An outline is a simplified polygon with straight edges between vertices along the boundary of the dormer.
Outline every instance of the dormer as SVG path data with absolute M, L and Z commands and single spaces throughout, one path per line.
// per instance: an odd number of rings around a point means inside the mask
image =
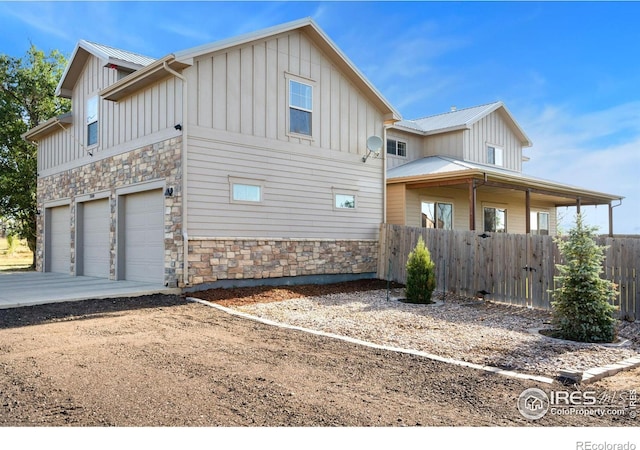
M 403 120 L 395 124 L 392 129 L 410 136 L 421 136 L 419 149 L 408 149 L 404 151 L 409 156 L 405 162 L 431 156 L 444 156 L 466 161 L 513 170 L 518 172 L 522 171 L 522 162 L 528 159 L 522 155 L 522 149 L 533 144 L 503 103 L 499 101 L 493 103 L 462 109 L 453 108 L 448 112 L 413 120 Z
M 154 62 L 156 59 L 100 44 L 89 42 L 81 39 L 76 46 L 63 75 L 56 89 L 56 95 L 65 98 L 71 98 L 75 86 L 87 63 L 92 56 L 97 58 L 101 67 L 116 71 L 115 81 L 116 81 Z M 98 86 L 97 89 L 102 89 L 108 86 Z

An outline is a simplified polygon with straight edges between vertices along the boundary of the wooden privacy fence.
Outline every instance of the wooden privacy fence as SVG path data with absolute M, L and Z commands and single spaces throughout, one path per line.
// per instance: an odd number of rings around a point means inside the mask
M 380 254 L 377 277 L 405 284 L 406 280 L 406 264 L 408 256 L 417 243 L 418 237 L 422 236 L 435 264 L 436 270 L 437 290 L 475 297 L 481 291 L 489 292 L 487 299 L 517 305 L 550 310 L 552 298 L 550 291 L 555 288 L 554 276 L 560 275 L 555 266 L 563 263 L 557 244 L 552 236 L 494 233 L 483 233 L 475 231 L 455 231 L 382 224 L 380 236 Z M 620 293 L 614 302 L 620 309 L 620 316 L 633 320 L 640 318 L 640 284 L 637 278 L 640 267 L 640 239 L 631 237 L 618 238 L 598 237 L 596 243 L 607 246 L 603 276 L 617 284 Z

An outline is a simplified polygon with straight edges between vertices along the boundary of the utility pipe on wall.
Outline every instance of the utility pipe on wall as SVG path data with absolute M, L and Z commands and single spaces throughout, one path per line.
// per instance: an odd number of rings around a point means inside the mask
M 168 65 L 165 60 L 162 67 L 169 73 L 180 79 L 182 82 L 182 146 L 181 160 L 182 180 L 182 225 L 183 247 L 183 283 L 185 286 L 189 285 L 188 270 L 189 270 L 188 257 L 188 213 L 187 178 L 188 172 L 187 168 L 188 160 L 187 156 L 188 150 L 188 110 L 187 106 L 188 96 L 188 85 L 186 77 L 172 69 Z

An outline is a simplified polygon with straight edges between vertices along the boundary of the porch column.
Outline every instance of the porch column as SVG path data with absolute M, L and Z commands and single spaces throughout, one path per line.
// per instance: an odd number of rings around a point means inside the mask
M 469 188 L 469 231 L 475 231 L 476 215 L 476 181 L 477 180 L 473 179 L 468 180 Z
M 526 223 L 525 230 L 526 234 L 530 234 L 531 230 L 531 216 L 530 212 L 531 208 L 530 201 L 530 197 L 531 189 L 527 189 L 525 192 L 525 202 L 526 206 L 525 219 L 525 225 Z
M 576 213 L 579 214 L 581 213 L 581 200 L 579 196 L 576 200 Z

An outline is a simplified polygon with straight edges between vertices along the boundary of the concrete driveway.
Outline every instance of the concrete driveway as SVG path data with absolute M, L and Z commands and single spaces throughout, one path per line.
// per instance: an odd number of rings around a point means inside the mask
M 29 272 L 0 272 L 0 309 L 59 302 L 104 298 L 132 297 L 157 293 L 172 294 L 179 294 L 181 289 L 167 288 L 158 284 L 132 281 L 112 281 L 107 279 L 81 276 L 71 276 L 57 273 Z

